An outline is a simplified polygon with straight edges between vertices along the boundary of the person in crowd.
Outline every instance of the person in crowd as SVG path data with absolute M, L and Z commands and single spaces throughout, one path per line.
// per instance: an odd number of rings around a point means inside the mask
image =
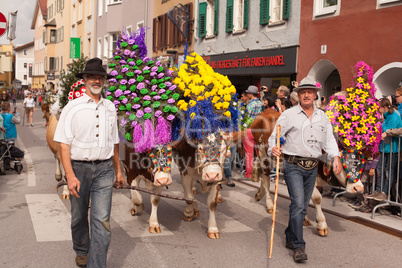
M 33 115 L 35 111 L 35 101 L 33 97 L 32 98 L 32 93 L 28 93 L 27 97 L 25 98 L 23 102 L 25 109 L 26 118 L 27 126 L 29 126 L 29 120 L 30 118 L 31 126 L 32 128 L 33 126 Z
M 381 153 L 378 164 L 378 180 L 374 192 L 366 197 L 368 199 L 373 199 L 380 202 L 388 198 L 388 193 L 390 192 L 390 188 L 397 173 L 397 165 L 399 148 L 398 141 L 398 137 L 393 137 L 387 136 L 386 130 L 391 129 L 402 128 L 402 122 L 401 118 L 399 114 L 395 112 L 395 108 L 391 104 L 388 98 L 382 98 L 379 103 L 380 106 L 379 111 L 383 116 L 384 120 L 382 124 L 382 132 L 381 136 L 382 140 L 379 148 Z M 391 149 L 391 142 L 392 144 L 392 152 Z
M 316 179 L 318 162 L 317 158 L 322 156 L 322 150 L 328 153 L 328 157 L 333 161 L 334 174 L 339 174 L 342 169 L 337 143 L 333 134 L 332 126 L 328 118 L 324 112 L 314 106 L 314 101 L 320 88 L 315 86 L 315 82 L 310 77 L 306 77 L 301 81 L 299 86 L 293 90 L 298 93 L 300 101 L 298 105 L 287 110 L 281 114 L 276 124 L 275 128 L 268 141 L 269 143 L 268 155 L 279 157 L 283 152 L 284 156 L 283 170 L 285 180 L 291 201 L 289 208 L 289 221 L 288 226 L 285 231 L 286 239 L 286 247 L 294 250 L 293 259 L 297 262 L 301 262 L 307 260 L 307 255 L 305 252 L 305 242 L 303 239 L 303 220 L 306 214 L 306 210 L 314 188 Z M 277 125 L 281 125 L 281 135 L 284 139 L 284 143 L 282 147 L 276 146 L 276 133 Z
M 9 102 L 2 102 L 1 107 L 2 111 L 1 118 L 3 121 L 3 129 L 5 133 L 5 138 L 7 138 L 7 140 L 12 141 L 17 139 L 17 132 L 16 125 L 14 124 L 19 124 L 21 119 L 19 114 L 17 111 L 17 107 L 14 106 L 14 110 L 10 114 L 11 106 Z M 4 157 L 3 160 L 3 167 L 6 171 L 11 169 L 10 164 L 10 158 Z
M 16 90 L 14 89 L 12 89 L 11 92 L 11 98 L 13 102 L 13 106 L 16 106 L 17 94 Z
M 276 107 L 275 106 L 275 97 L 271 94 L 265 94 L 263 98 L 263 102 L 265 109 L 269 108 L 274 110 L 277 111 Z
M 289 96 L 290 92 L 289 88 L 287 86 L 281 85 L 278 89 L 276 93 L 277 94 L 277 98 L 287 98 Z
M 83 72 L 76 74 L 76 78 L 83 79 L 87 91 L 83 96 L 68 103 L 62 111 L 53 140 L 60 143 L 61 157 L 67 180 L 69 190 L 71 194 L 71 225 L 73 244 L 73 248 L 76 254 L 76 265 L 80 267 L 106 267 L 107 255 L 111 234 L 110 219 L 113 183 L 116 174 L 115 184 L 122 187 L 125 183 L 119 160 L 119 139 L 117 125 L 117 116 L 114 104 L 108 100 L 102 97 L 101 93 L 105 80 L 110 77 L 102 66 L 102 59 L 94 58 L 88 61 Z M 90 227 L 89 225 L 88 212 L 89 204 L 91 204 L 90 213 Z
M 289 99 L 292 105 L 293 106 L 297 106 L 299 102 L 299 100 L 297 92 L 293 91 L 292 91 L 289 96 Z
M 273 94 L 269 91 L 267 86 L 261 86 L 260 91 L 260 98 L 263 102 L 263 97 L 267 94 L 268 94 L 272 95 Z
M 231 144 L 230 147 L 229 152 L 230 150 L 230 156 L 228 157 L 226 157 L 224 167 L 224 174 L 226 181 L 227 186 L 231 187 L 235 187 L 235 183 L 233 182 L 232 175 L 232 164 L 234 157 L 236 153 L 236 148 L 237 148 L 236 144 Z M 233 136 L 232 135 L 232 133 L 228 133 L 229 137 Z
M 281 114 L 286 110 L 290 108 L 291 107 L 291 103 L 289 99 L 285 98 L 278 98 L 275 102 L 276 108 L 277 106 L 277 111 Z
M 398 105 L 398 111 L 402 118 L 402 87 L 398 87 L 396 90 L 395 95 L 395 99 Z
M 253 167 L 254 155 L 254 146 L 255 142 L 250 127 L 253 121 L 257 116 L 259 114 L 264 110 L 264 105 L 262 101 L 258 97 L 258 89 L 255 85 L 250 85 L 246 91 L 245 90 L 247 100 L 246 113 L 246 117 L 249 118 L 246 132 L 245 136 L 243 140 L 243 144 L 245 152 L 245 159 L 246 165 L 245 178 L 251 178 L 252 171 Z

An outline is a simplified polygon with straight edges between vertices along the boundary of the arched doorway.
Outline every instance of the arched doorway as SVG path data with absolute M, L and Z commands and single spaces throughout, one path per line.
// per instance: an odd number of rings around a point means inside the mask
M 341 79 L 338 71 L 335 65 L 331 61 L 324 59 L 316 62 L 309 72 L 308 75 L 318 82 L 322 85 L 322 90 L 318 94 L 318 98 L 325 96 L 328 103 L 329 97 L 335 93 L 335 88 L 341 88 L 342 84 L 341 83 Z
M 373 81 L 375 85 L 377 90 L 375 96 L 378 99 L 384 97 L 382 96 L 394 95 L 397 88 L 401 86 L 402 78 L 402 62 L 394 62 L 386 65 L 381 68 L 375 73 L 373 77 Z

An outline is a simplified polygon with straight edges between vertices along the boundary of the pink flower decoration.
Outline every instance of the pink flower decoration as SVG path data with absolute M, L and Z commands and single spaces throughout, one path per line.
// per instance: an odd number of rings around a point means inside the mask
M 136 114 L 137 119 L 138 118 L 142 118 L 144 116 L 144 112 L 142 110 L 138 110 Z
M 159 117 L 162 113 L 163 112 L 159 110 L 155 112 L 155 117 Z
M 171 114 L 167 117 L 167 120 L 171 121 L 174 120 L 175 116 Z

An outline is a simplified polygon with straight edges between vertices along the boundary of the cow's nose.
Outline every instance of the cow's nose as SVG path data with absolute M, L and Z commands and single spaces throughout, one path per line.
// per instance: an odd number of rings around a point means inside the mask
M 156 186 L 166 186 L 170 185 L 171 182 L 168 177 L 161 177 L 163 178 L 158 178 L 155 183 Z
M 206 178 L 204 179 L 208 182 L 215 182 L 219 181 L 219 178 L 218 173 L 214 172 L 208 172 L 210 173 L 206 173 Z

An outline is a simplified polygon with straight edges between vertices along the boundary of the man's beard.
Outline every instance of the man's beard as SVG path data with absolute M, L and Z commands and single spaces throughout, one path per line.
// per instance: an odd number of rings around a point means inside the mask
M 102 86 L 99 84 L 96 85 L 100 87 L 97 89 L 93 87 L 94 85 L 95 84 L 91 85 L 90 86 L 89 88 L 91 93 L 96 95 L 100 94 L 102 90 Z

